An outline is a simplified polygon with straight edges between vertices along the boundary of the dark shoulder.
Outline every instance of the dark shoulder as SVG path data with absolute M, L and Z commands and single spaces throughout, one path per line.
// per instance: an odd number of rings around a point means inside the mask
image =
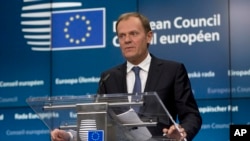
M 175 67 L 179 66 L 183 66 L 183 63 L 181 62 L 176 61 L 172 60 L 169 60 L 158 58 L 154 56 L 152 56 L 152 63 L 156 63 L 158 65 L 162 65 L 173 66 L 177 66 Z

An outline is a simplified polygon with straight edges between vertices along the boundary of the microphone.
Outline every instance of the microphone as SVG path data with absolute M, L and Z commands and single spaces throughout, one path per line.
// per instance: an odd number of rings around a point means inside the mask
M 100 93 L 100 90 L 103 86 L 104 82 L 110 77 L 110 74 L 107 74 L 107 75 L 103 77 L 100 81 L 99 86 L 98 93 Z

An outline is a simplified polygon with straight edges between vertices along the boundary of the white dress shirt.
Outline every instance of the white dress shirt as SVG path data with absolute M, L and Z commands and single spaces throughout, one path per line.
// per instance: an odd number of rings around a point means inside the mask
M 139 66 L 141 68 L 140 72 L 139 76 L 140 74 L 141 84 L 142 85 L 141 88 L 142 92 L 144 92 L 145 87 L 147 78 L 148 76 L 149 68 L 151 60 L 151 57 L 149 53 L 146 58 L 139 64 L 136 66 Z M 126 75 L 127 83 L 127 91 L 128 93 L 132 93 L 133 91 L 133 89 L 135 81 L 135 75 L 133 71 L 132 72 L 132 68 L 136 65 L 134 65 L 131 63 L 127 61 L 127 77 Z

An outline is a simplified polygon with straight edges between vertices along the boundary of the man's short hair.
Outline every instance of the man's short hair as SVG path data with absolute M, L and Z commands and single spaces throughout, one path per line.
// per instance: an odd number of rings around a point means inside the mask
M 125 20 L 126 20 L 131 17 L 136 17 L 140 19 L 138 20 L 140 20 L 145 31 L 145 33 L 149 33 L 147 32 L 152 31 L 150 26 L 150 22 L 149 22 L 148 18 L 141 14 L 136 12 L 132 12 L 128 13 L 125 13 L 121 15 L 118 19 L 116 23 L 116 33 L 117 31 L 117 27 L 120 22 L 120 21 Z

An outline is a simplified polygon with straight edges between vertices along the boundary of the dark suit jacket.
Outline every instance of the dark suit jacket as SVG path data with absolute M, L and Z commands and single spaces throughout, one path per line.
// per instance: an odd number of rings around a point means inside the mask
M 178 118 L 180 125 L 184 128 L 187 133 L 187 139 L 191 141 L 198 132 L 201 126 L 202 120 L 195 100 L 192 91 L 189 79 L 187 75 L 187 72 L 184 65 L 180 63 L 172 61 L 158 59 L 151 54 L 152 58 L 144 92 L 157 92 L 162 101 L 174 119 Z M 99 85 L 98 93 L 101 94 L 124 93 L 127 93 L 126 78 L 126 62 L 120 65 L 102 73 Z M 157 136 L 162 135 L 162 130 L 164 126 L 166 127 L 167 125 L 158 125 L 157 128 L 150 129 L 152 135 Z M 108 75 L 110 76 L 107 79 L 103 81 L 103 78 Z

